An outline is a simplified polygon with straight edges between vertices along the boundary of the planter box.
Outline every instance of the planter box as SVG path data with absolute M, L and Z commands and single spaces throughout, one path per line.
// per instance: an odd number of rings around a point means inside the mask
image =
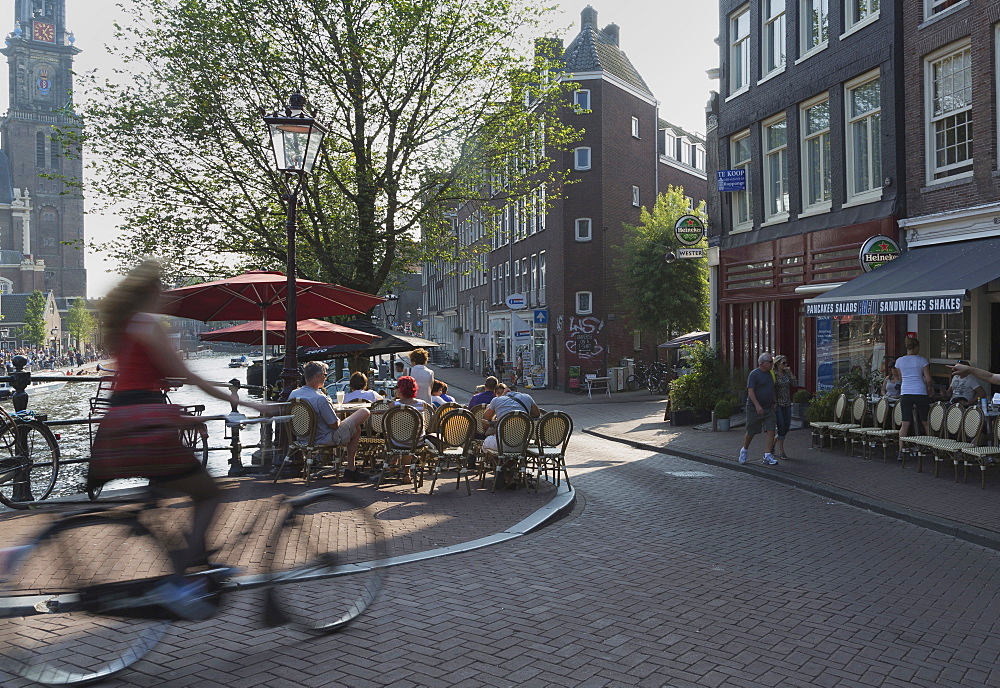
M 670 411 L 670 419 L 671 425 L 676 426 L 693 425 L 705 423 L 711 421 L 711 412 L 705 411 L 679 410 L 681 411 Z
M 731 418 L 721 418 L 717 420 L 717 430 L 721 432 L 728 432 L 731 428 Z

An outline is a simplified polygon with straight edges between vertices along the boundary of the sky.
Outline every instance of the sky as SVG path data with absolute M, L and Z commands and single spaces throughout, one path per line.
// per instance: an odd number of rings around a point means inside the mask
M 717 2 L 706 0 L 590 0 L 589 4 L 597 10 L 599 28 L 615 22 L 620 28 L 620 46 L 660 102 L 660 117 L 687 130 L 701 133 L 705 131 L 705 107 L 710 91 L 719 87 L 705 75 L 707 70 L 718 66 L 718 46 L 713 42 L 718 33 Z M 113 41 L 113 21 L 127 18 L 116 5 L 129 0 L 67 0 L 67 28 L 75 33 L 77 47 L 84 51 L 75 59 L 75 70 L 80 73 L 94 69 L 106 74 L 119 65 L 117 61 L 107 55 L 103 46 Z M 101 297 L 119 279 L 108 271 L 112 266 L 103 256 L 91 251 L 86 259 L 89 297 Z M 588 3 L 582 0 L 578 5 L 563 3 L 551 21 L 552 34 L 562 36 L 567 44 L 580 30 L 580 13 Z M 87 214 L 85 233 L 91 240 L 104 241 L 114 236 L 115 218 Z M 13 0 L 0 0 L 0 33 L 5 35 L 13 29 Z M 7 68 L 0 69 L 0 111 L 6 111 L 8 103 Z

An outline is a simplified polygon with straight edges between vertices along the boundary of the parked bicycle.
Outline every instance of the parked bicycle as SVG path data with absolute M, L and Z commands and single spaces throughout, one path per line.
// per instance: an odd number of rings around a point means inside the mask
M 95 506 L 63 515 L 23 545 L 0 551 L 0 669 L 43 685 L 73 685 L 98 681 L 115 675 L 141 659 L 155 646 L 171 624 L 182 618 L 160 592 L 173 567 L 161 533 L 174 521 L 150 491 L 142 501 Z M 345 627 L 371 606 L 384 580 L 385 541 L 379 523 L 358 498 L 331 487 L 309 491 L 295 497 L 276 497 L 277 508 L 262 508 L 247 529 L 230 541 L 248 545 L 237 563 L 256 568 L 243 575 L 232 566 L 210 564 L 184 578 L 186 582 L 203 588 L 198 598 L 211 616 L 219 608 L 224 594 L 264 587 L 263 619 L 268 626 L 288 623 L 313 632 L 328 633 Z M 271 523 L 267 540 L 255 536 L 262 523 Z
M 26 508 L 29 503 L 43 500 L 51 494 L 58 476 L 60 453 L 56 435 L 43 423 L 44 417 L 27 410 L 10 414 L 0 407 L 0 503 L 12 508 Z

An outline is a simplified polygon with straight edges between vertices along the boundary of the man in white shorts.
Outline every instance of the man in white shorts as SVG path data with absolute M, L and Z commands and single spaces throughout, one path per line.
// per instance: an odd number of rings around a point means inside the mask
M 346 459 L 347 467 L 344 471 L 344 481 L 363 481 L 367 477 L 355 468 L 355 463 L 362 430 L 371 413 L 366 409 L 359 409 L 344 420 L 339 420 L 334 410 L 334 402 L 325 392 L 325 384 L 328 367 L 324 362 L 312 361 L 302 366 L 306 384 L 290 393 L 289 399 L 303 399 L 312 406 L 317 416 L 316 445 L 347 446 Z

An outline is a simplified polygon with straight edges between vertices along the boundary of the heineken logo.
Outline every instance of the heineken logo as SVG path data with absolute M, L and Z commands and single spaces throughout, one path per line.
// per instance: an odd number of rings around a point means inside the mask
M 898 243 L 890 237 L 883 235 L 876 235 L 865 241 L 860 250 L 859 260 L 863 271 L 868 272 L 897 258 L 901 253 Z
M 699 243 L 705 235 L 705 228 L 703 222 L 698 217 L 690 215 L 684 215 L 675 222 L 675 235 L 680 243 L 687 246 L 692 246 Z

